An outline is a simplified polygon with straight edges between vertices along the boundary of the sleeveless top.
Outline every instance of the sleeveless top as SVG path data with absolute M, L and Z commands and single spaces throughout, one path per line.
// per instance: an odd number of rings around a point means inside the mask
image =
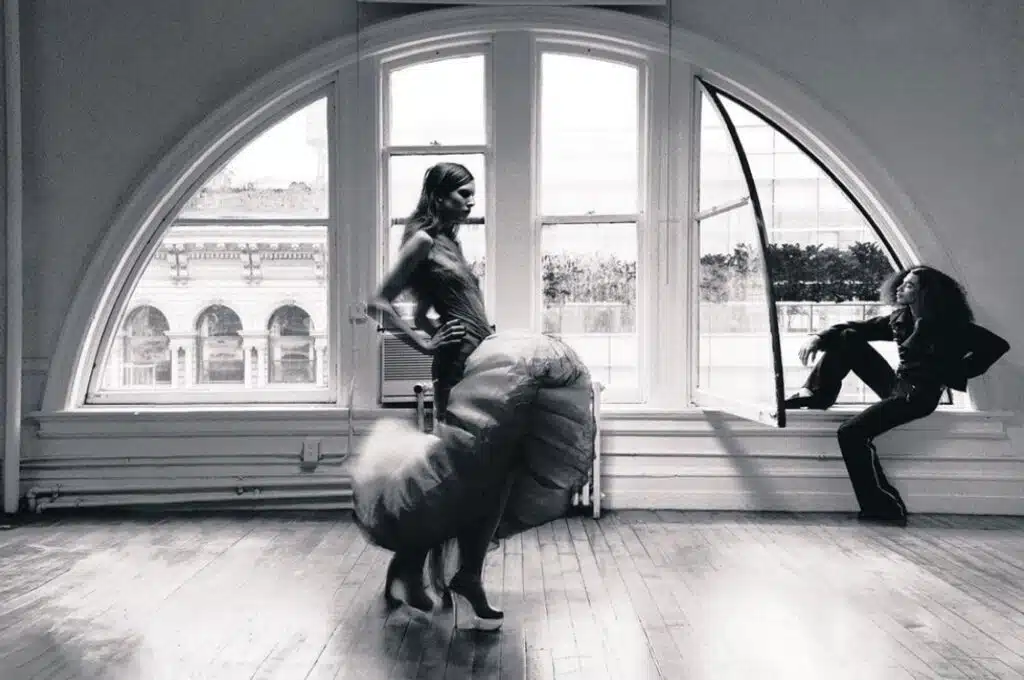
M 493 331 L 486 314 L 483 297 L 477 277 L 473 273 L 457 241 L 447 234 L 440 234 L 434 237 L 434 242 L 428 255 L 417 267 L 410 282 L 412 290 L 421 302 L 434 308 L 443 323 L 454 319 L 460 321 L 465 327 L 468 335 L 474 336 L 478 342 L 491 335 Z

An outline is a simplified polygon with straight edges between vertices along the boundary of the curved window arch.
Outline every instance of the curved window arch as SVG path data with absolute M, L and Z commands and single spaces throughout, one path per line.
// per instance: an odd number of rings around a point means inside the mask
M 324 283 L 324 308 L 343 311 L 353 324 L 326 322 L 343 336 L 326 343 L 336 354 L 323 365 L 332 367 L 329 386 L 353 378 L 361 391 L 356 401 L 367 406 L 381 398 L 365 386 L 378 384 L 381 367 L 364 357 L 378 355 L 379 337 L 360 325 L 357 304 L 372 290 L 387 259 L 389 240 L 381 235 L 406 211 L 388 208 L 388 167 L 381 159 L 415 156 L 419 151 L 482 155 L 485 198 L 479 216 L 481 265 L 489 312 L 499 327 L 550 328 L 543 295 L 544 249 L 554 231 L 567 234 L 595 217 L 625 219 L 630 213 L 605 215 L 584 207 L 582 213 L 543 215 L 543 174 L 535 163 L 536 140 L 530 137 L 539 76 L 521 56 L 523 52 L 580 55 L 638 65 L 637 213 L 635 259 L 621 263 L 638 300 L 635 310 L 597 310 L 580 322 L 594 334 L 626 323 L 635 325 L 637 390 L 626 390 L 623 400 L 686 408 L 696 382 L 694 321 L 700 316 L 692 289 L 700 259 L 695 249 L 690 164 L 700 150 L 690 143 L 698 75 L 766 114 L 814 152 L 885 231 L 901 259 L 915 260 L 905 231 L 930 239 L 923 219 L 848 130 L 800 90 L 760 66 L 682 29 L 671 29 L 674 42 L 687 45 L 685 61 L 675 50 L 671 59 L 664 25 L 603 10 L 537 8 L 526 16 L 513 8 L 473 8 L 422 13 L 383 24 L 319 49 L 269 75 L 221 109 L 180 143 L 133 197 L 104 242 L 68 318 L 52 366 L 44 407 L 73 407 L 85 402 L 140 403 L 139 396 L 105 392 L 88 367 L 109 353 L 110 336 L 129 307 L 136 282 L 128 274 L 144 270 L 150 254 L 162 251 L 165 274 L 190 281 L 199 265 L 234 269 L 250 292 L 264 286 L 273 263 L 304 258 L 313 277 Z M 220 171 L 243 145 L 313 100 L 323 100 L 326 158 L 316 165 L 329 176 L 323 213 L 293 216 L 269 211 L 254 215 L 211 193 L 218 183 L 224 191 L 238 189 L 235 179 Z M 484 56 L 485 139 L 477 145 L 476 123 L 465 122 L 456 129 L 465 139 L 433 137 L 422 150 L 413 138 L 384 139 L 391 157 L 379 147 L 380 102 L 402 103 L 387 94 L 386 72 L 413 74 L 415 64 L 477 54 Z M 334 389 L 283 396 L 269 376 L 269 345 L 257 345 L 245 391 L 188 390 L 199 376 L 197 356 L 183 357 L 196 368 L 163 401 L 339 401 Z M 246 220 L 280 227 L 317 228 L 322 242 L 299 258 L 278 239 L 259 239 Z M 216 242 L 190 245 L 171 242 L 205 220 L 229 224 L 241 243 L 233 248 Z M 491 225 L 520 225 L 517 236 L 499 236 Z M 601 221 L 603 231 L 631 222 Z M 600 243 L 606 237 L 594 231 L 587 236 Z M 341 241 L 342 224 L 354 227 Z M 363 225 L 381 225 L 375 235 Z M 680 312 L 680 300 L 695 302 Z M 371 68 L 349 68 L 357 61 Z M 644 310 L 642 300 L 657 300 Z
M 312 335 L 313 329 L 312 319 L 308 313 L 297 305 L 285 305 L 275 310 L 268 321 L 268 338 L 269 382 L 274 383 L 314 383 L 317 379 L 317 349 L 315 340 Z
M 328 97 L 323 94 L 294 102 L 269 123 L 242 138 L 216 163 L 183 203 L 149 255 L 126 299 L 129 308 L 139 299 L 151 300 L 182 318 L 204 299 L 215 298 L 232 301 L 228 307 L 214 307 L 193 327 L 184 317 L 177 322 L 193 340 L 186 351 L 174 356 L 176 379 L 152 383 L 143 395 L 136 382 L 94 383 L 88 398 L 98 403 L 173 402 L 212 402 L 290 400 L 274 384 L 282 382 L 263 367 L 270 365 L 269 346 L 259 343 L 250 348 L 250 356 L 242 357 L 240 327 L 226 332 L 225 317 L 231 305 L 240 310 L 271 295 L 312 301 L 322 308 L 328 308 L 329 234 L 335 221 L 330 208 Z M 107 342 L 104 359 L 110 367 L 117 363 L 114 346 Z M 301 399 L 326 400 L 326 394 L 299 394 Z
M 819 332 L 836 323 L 865 319 L 891 311 L 879 299 L 879 288 L 887 277 L 903 266 L 894 248 L 847 187 L 808 148 L 768 117 L 717 87 L 701 81 L 698 219 L 700 286 L 697 386 L 746 394 L 766 402 L 774 401 L 774 387 L 790 393 L 803 384 L 811 367 L 801 365 L 796 354 L 808 334 Z M 877 396 L 854 374 L 845 379 L 837 403 L 856 404 L 877 400 Z M 777 328 L 772 332 L 758 279 L 762 269 L 766 270 Z M 893 343 L 876 343 L 876 348 L 895 368 L 899 359 Z M 754 218 L 764 224 L 763 256 L 760 252 Z M 774 334 L 779 340 L 778 363 L 768 355 Z M 946 391 L 945 404 L 952 401 L 952 392 Z

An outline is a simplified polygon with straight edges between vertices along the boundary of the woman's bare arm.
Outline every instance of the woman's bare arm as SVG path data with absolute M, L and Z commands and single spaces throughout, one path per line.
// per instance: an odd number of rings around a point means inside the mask
M 465 332 L 461 325 L 456 323 L 446 324 L 435 332 L 430 340 L 424 340 L 401 316 L 394 306 L 394 300 L 407 288 L 412 273 L 427 255 L 433 244 L 433 240 L 428 233 L 418 232 L 403 245 L 398 254 L 395 263 L 372 298 L 367 303 L 368 313 L 375 316 L 379 313 L 388 326 L 398 331 L 397 337 L 414 349 L 425 354 L 432 354 L 439 345 L 460 341 Z

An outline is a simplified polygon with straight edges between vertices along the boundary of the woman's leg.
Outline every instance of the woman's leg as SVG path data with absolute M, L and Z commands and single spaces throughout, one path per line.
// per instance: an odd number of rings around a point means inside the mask
M 423 611 L 430 611 L 433 607 L 434 603 L 427 593 L 425 588 L 423 576 L 423 569 L 428 550 L 420 549 L 397 551 L 393 556 L 387 570 L 384 591 L 385 600 L 389 606 L 394 607 L 403 602 L 416 609 Z M 401 592 L 396 594 L 395 590 L 400 584 Z
M 867 518 L 905 520 L 907 509 L 899 493 L 886 478 L 873 442 L 875 437 L 898 426 L 926 416 L 935 411 L 941 392 L 939 388 L 913 390 L 909 397 L 903 389 L 897 389 L 893 395 L 870 406 L 838 427 L 838 441 L 849 476 L 863 516 Z
M 495 629 L 503 619 L 503 613 L 489 605 L 483 586 L 483 569 L 488 550 L 505 508 L 511 487 L 511 478 L 506 476 L 499 484 L 496 493 L 481 494 L 481 513 L 458 534 L 459 568 L 448 586 L 454 597 L 462 596 L 464 608 L 469 606 L 476 618 L 475 622 L 466 621 L 470 628 Z M 464 627 L 461 615 L 456 611 L 460 627 Z
M 824 409 L 834 404 L 840 392 L 843 381 L 851 371 L 856 375 L 881 398 L 888 398 L 896 383 L 896 374 L 889 364 L 857 331 L 847 330 L 840 334 L 833 347 L 824 352 L 809 374 L 803 387 L 813 395 L 811 406 Z

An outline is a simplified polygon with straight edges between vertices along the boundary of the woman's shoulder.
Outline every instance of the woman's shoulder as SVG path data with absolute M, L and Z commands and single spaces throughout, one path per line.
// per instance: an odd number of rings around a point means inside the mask
M 434 245 L 434 239 L 426 230 L 420 230 L 411 235 L 405 245 L 416 250 L 428 250 Z
M 414 263 L 418 263 L 424 259 L 430 252 L 434 244 L 434 239 L 427 233 L 421 230 L 415 233 L 401 246 L 399 258 Z

